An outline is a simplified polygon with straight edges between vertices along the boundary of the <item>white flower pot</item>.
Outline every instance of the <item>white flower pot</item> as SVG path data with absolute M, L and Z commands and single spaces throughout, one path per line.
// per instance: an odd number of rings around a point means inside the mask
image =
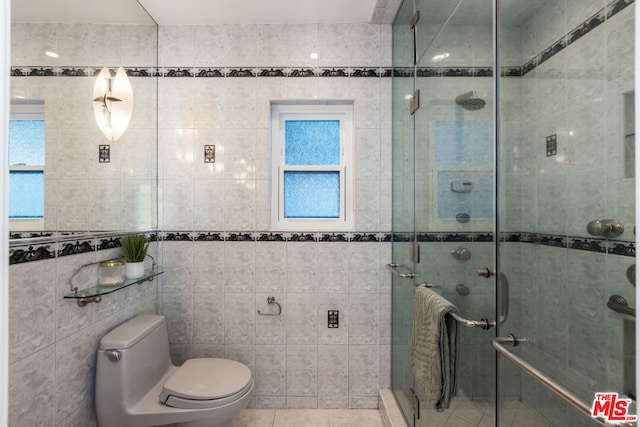
M 144 262 L 133 262 L 135 263 L 125 262 L 125 274 L 126 278 L 131 279 L 141 278 L 144 274 Z

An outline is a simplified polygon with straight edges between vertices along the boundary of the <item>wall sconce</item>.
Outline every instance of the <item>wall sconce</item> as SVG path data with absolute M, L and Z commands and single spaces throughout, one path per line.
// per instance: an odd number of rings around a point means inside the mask
M 94 86 L 93 97 L 93 104 L 96 121 L 100 129 L 108 140 L 116 141 L 120 138 L 127 128 L 133 111 L 133 93 L 131 84 L 123 67 L 119 67 L 115 75 L 105 66 L 98 75 Z

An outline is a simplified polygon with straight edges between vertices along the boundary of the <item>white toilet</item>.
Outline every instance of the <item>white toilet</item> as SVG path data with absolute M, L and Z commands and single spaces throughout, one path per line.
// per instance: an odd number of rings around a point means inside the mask
M 191 359 L 178 368 L 171 363 L 165 317 L 158 315 L 141 315 L 122 324 L 110 332 L 101 339 L 97 354 L 95 397 L 98 427 L 136 427 L 174 424 L 179 427 L 226 427 L 231 425 L 231 419 L 246 407 L 252 395 L 254 383 L 250 369 L 242 363 L 230 360 L 211 358 Z

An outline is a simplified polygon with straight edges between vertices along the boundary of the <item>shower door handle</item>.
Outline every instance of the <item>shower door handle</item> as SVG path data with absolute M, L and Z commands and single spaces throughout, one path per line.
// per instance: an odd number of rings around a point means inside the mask
M 419 274 L 410 272 L 411 273 L 402 273 L 397 270 L 398 267 L 400 267 L 400 264 L 390 263 L 386 265 L 387 269 L 391 271 L 394 275 L 396 275 L 400 278 L 407 278 L 411 279 L 413 278 L 420 277 L 420 275 Z

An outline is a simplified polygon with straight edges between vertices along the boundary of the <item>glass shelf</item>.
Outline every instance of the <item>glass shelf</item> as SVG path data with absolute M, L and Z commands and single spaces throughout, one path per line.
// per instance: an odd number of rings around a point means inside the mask
M 96 297 L 110 294 L 124 288 L 147 281 L 153 280 L 154 277 L 163 273 L 164 272 L 152 269 L 146 269 L 142 277 L 134 279 L 126 279 L 123 284 L 112 286 L 98 286 L 98 285 L 88 288 L 80 289 L 74 293 L 69 293 L 63 296 L 66 299 L 91 300 L 87 302 L 100 302 L 98 301 L 94 301 Z

